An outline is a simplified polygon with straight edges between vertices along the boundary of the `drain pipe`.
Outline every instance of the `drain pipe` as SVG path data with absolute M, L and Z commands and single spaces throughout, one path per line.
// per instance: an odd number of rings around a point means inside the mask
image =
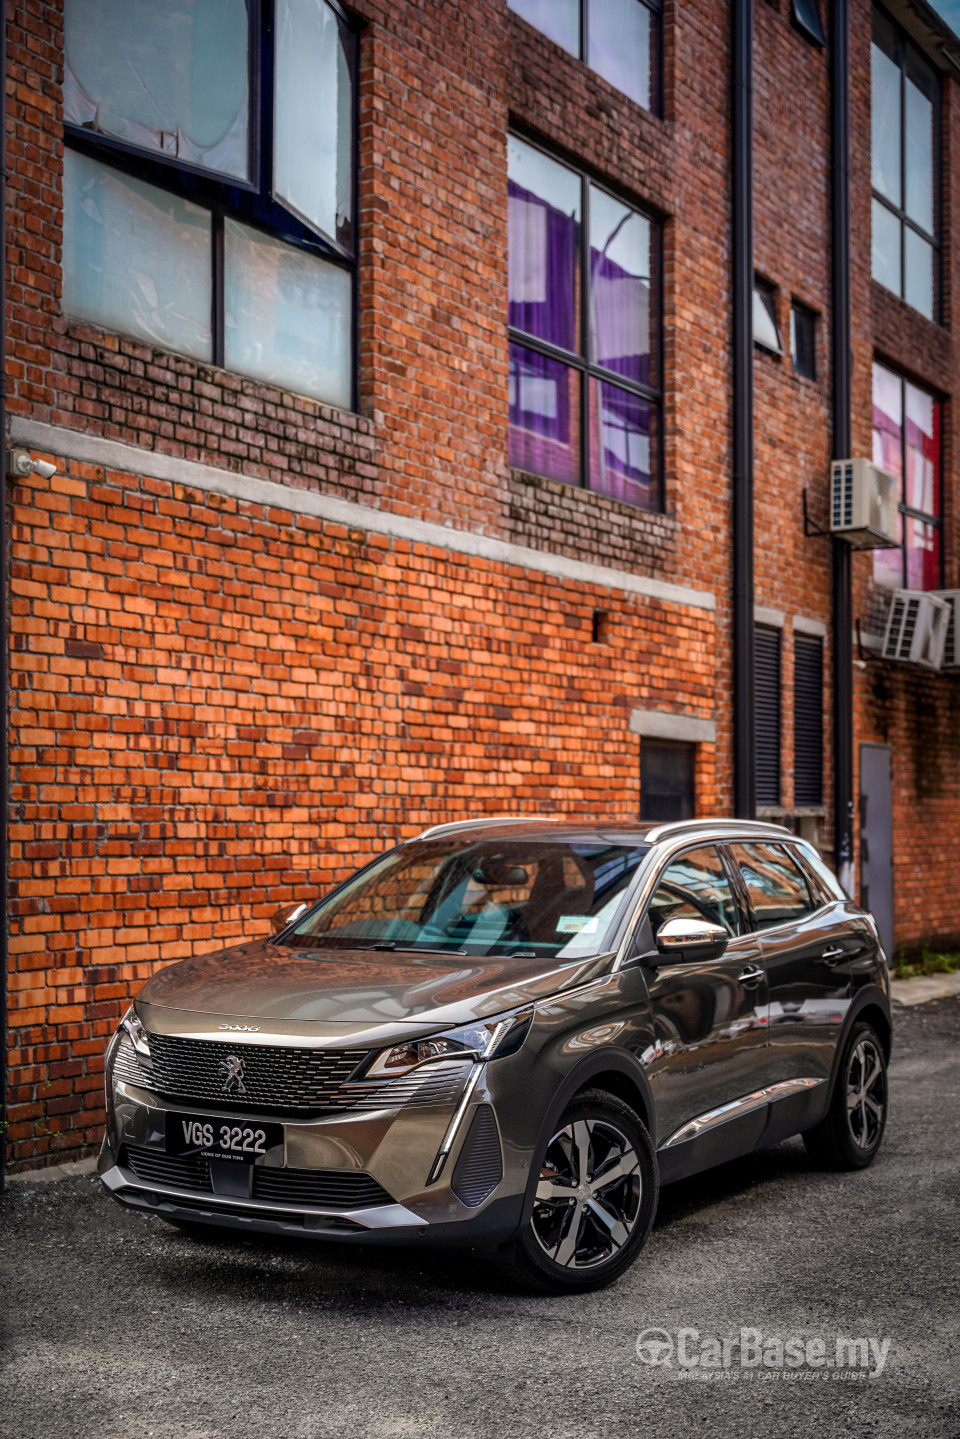
M 4 487 L 0 504 L 0 1197 L 4 1194 L 7 1138 L 7 977 L 8 952 L 8 844 L 9 798 L 7 736 L 9 718 L 8 673 L 8 614 L 7 610 L 8 560 L 7 506 L 9 501 L 6 485 L 6 132 L 7 15 L 4 3 L 0 31 L 0 74 L 3 84 L 3 103 L 0 115 L 0 482 Z
M 754 576 L 753 339 L 752 326 L 753 278 L 753 121 L 752 106 L 753 0 L 733 0 L 733 147 L 732 168 L 733 204 L 732 227 L 733 257 L 732 295 L 733 315 L 733 596 L 734 736 L 734 805 L 737 818 L 753 819 L 755 812 Z
M 852 380 L 849 160 L 850 146 L 849 98 L 849 0 L 831 0 L 832 283 L 833 455 L 835 459 L 848 459 L 852 452 L 851 394 Z M 834 808 L 834 864 L 842 886 L 851 898 L 854 894 L 854 793 L 852 561 L 851 548 L 844 539 L 832 538 Z

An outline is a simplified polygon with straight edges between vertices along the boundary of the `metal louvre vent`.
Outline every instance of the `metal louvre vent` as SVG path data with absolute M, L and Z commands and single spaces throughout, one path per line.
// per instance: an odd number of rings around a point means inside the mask
M 392 1204 L 394 1199 L 371 1175 L 362 1171 L 315 1170 L 254 1167 L 252 1194 L 253 1199 L 294 1207 L 359 1209 Z M 195 1192 L 213 1193 L 209 1162 L 201 1157 L 179 1158 L 165 1154 L 163 1149 L 127 1144 L 120 1154 L 120 1166 L 128 1168 L 140 1179 L 148 1183 Z
M 794 633 L 794 799 L 798 806 L 820 806 L 823 800 L 823 641 L 818 637 Z
M 781 635 L 779 629 L 758 625 L 755 629 L 755 739 L 756 797 L 757 803 L 779 805 L 781 798 Z
M 499 1183 L 503 1174 L 501 1150 L 496 1120 L 490 1106 L 485 1104 L 478 1107 L 457 1161 L 451 1183 L 452 1190 L 464 1204 L 473 1207 L 480 1205 L 493 1191 Z
M 233 1046 L 226 1042 L 189 1039 L 151 1034 L 149 1038 L 154 1071 L 148 1087 L 166 1096 L 190 1102 L 211 1102 L 280 1113 L 303 1114 L 321 1110 L 353 1107 L 353 1099 L 343 1094 L 343 1086 L 366 1056 L 367 1050 L 322 1050 L 253 1045 Z M 227 1054 L 239 1053 L 244 1061 L 243 1089 L 225 1093 L 222 1063 Z

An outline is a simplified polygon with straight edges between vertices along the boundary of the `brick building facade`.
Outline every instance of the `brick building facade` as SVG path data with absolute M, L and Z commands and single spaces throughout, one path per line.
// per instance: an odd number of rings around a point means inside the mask
M 650 69 L 620 73 L 599 0 L 578 34 L 552 35 L 570 6 L 419 0 L 329 9 L 350 175 L 338 177 L 334 225 L 283 185 L 281 157 L 232 190 L 221 145 L 173 164 L 169 128 L 114 128 L 83 36 L 98 5 L 77 0 L 13 0 L 8 7 L 7 443 L 53 462 L 56 476 L 11 479 L 9 1157 L 17 1164 L 55 1159 L 96 1143 L 102 1119 L 102 1047 L 130 997 L 157 965 L 266 927 L 277 904 L 305 896 L 426 823 L 483 811 L 654 814 L 658 803 L 723 814 L 734 807 L 732 468 L 732 0 L 634 0 Z M 783 343 L 754 347 L 754 539 L 760 810 L 805 830 L 834 858 L 831 540 L 804 531 L 803 492 L 814 527 L 826 523 L 834 418 L 831 26 L 846 4 L 756 0 L 753 22 L 753 242 L 760 303 Z M 871 275 L 871 4 L 849 3 L 852 453 L 875 453 L 877 364 L 935 405 L 939 458 L 935 589 L 958 588 L 956 395 L 960 378 L 953 328 L 960 195 L 949 177 L 960 149 L 960 44 L 923 0 L 892 6 L 905 54 L 927 56 L 936 80 L 936 280 L 930 318 Z M 950 888 L 960 857 L 960 674 L 889 663 L 878 651 L 892 585 L 870 551 L 853 556 L 855 792 L 862 744 L 890 747 L 896 944 L 958 938 Z M 238 5 L 251 18 L 250 126 L 276 105 L 262 141 L 278 147 L 293 0 Z M 336 374 L 283 350 L 297 316 L 263 322 L 268 268 L 276 308 L 324 289 L 319 322 L 343 361 Z M 533 261 L 548 230 L 573 306 L 558 319 Z M 179 249 L 149 274 L 84 226 L 111 227 L 156 260 L 169 223 Z M 210 335 L 189 311 L 188 275 L 206 275 L 213 254 Z M 532 189 L 540 175 L 582 197 L 583 213 L 548 204 Z M 640 235 L 650 262 L 639 280 L 624 256 Z M 116 5 L 103 4 L 98 24 L 123 26 Z M 617 216 L 602 247 L 591 238 L 607 213 Z M 240 264 L 265 266 L 243 290 Z M 155 250 L 137 217 L 154 215 Z

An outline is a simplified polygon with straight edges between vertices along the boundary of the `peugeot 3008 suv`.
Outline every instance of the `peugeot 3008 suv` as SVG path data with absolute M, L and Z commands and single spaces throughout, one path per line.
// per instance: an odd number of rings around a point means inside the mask
M 445 1244 L 487 1251 L 529 1287 L 564 1293 L 606 1285 L 632 1264 L 651 1230 L 660 1185 L 801 1132 L 816 1163 L 857 1170 L 875 1158 L 884 1131 L 891 1027 L 887 968 L 874 920 L 848 899 L 812 847 L 777 826 L 725 820 L 645 826 L 491 819 L 434 827 L 369 864 L 274 934 L 162 969 L 147 983 L 107 1049 L 107 1129 L 98 1171 L 116 1199 L 185 1227 L 219 1226 L 356 1243 Z

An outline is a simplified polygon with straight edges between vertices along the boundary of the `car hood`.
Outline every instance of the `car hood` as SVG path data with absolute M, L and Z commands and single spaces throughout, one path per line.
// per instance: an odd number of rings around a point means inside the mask
M 236 1042 L 263 1042 L 265 1031 L 315 1040 L 325 1032 L 337 1042 L 358 1041 L 366 1031 L 389 1029 L 448 1027 L 482 1019 L 581 984 L 609 969 L 610 955 L 558 966 L 544 959 L 514 959 L 359 950 L 298 950 L 261 939 L 179 962 L 156 972 L 140 993 L 136 1006 L 148 1031 L 223 1036 L 226 1029 Z

